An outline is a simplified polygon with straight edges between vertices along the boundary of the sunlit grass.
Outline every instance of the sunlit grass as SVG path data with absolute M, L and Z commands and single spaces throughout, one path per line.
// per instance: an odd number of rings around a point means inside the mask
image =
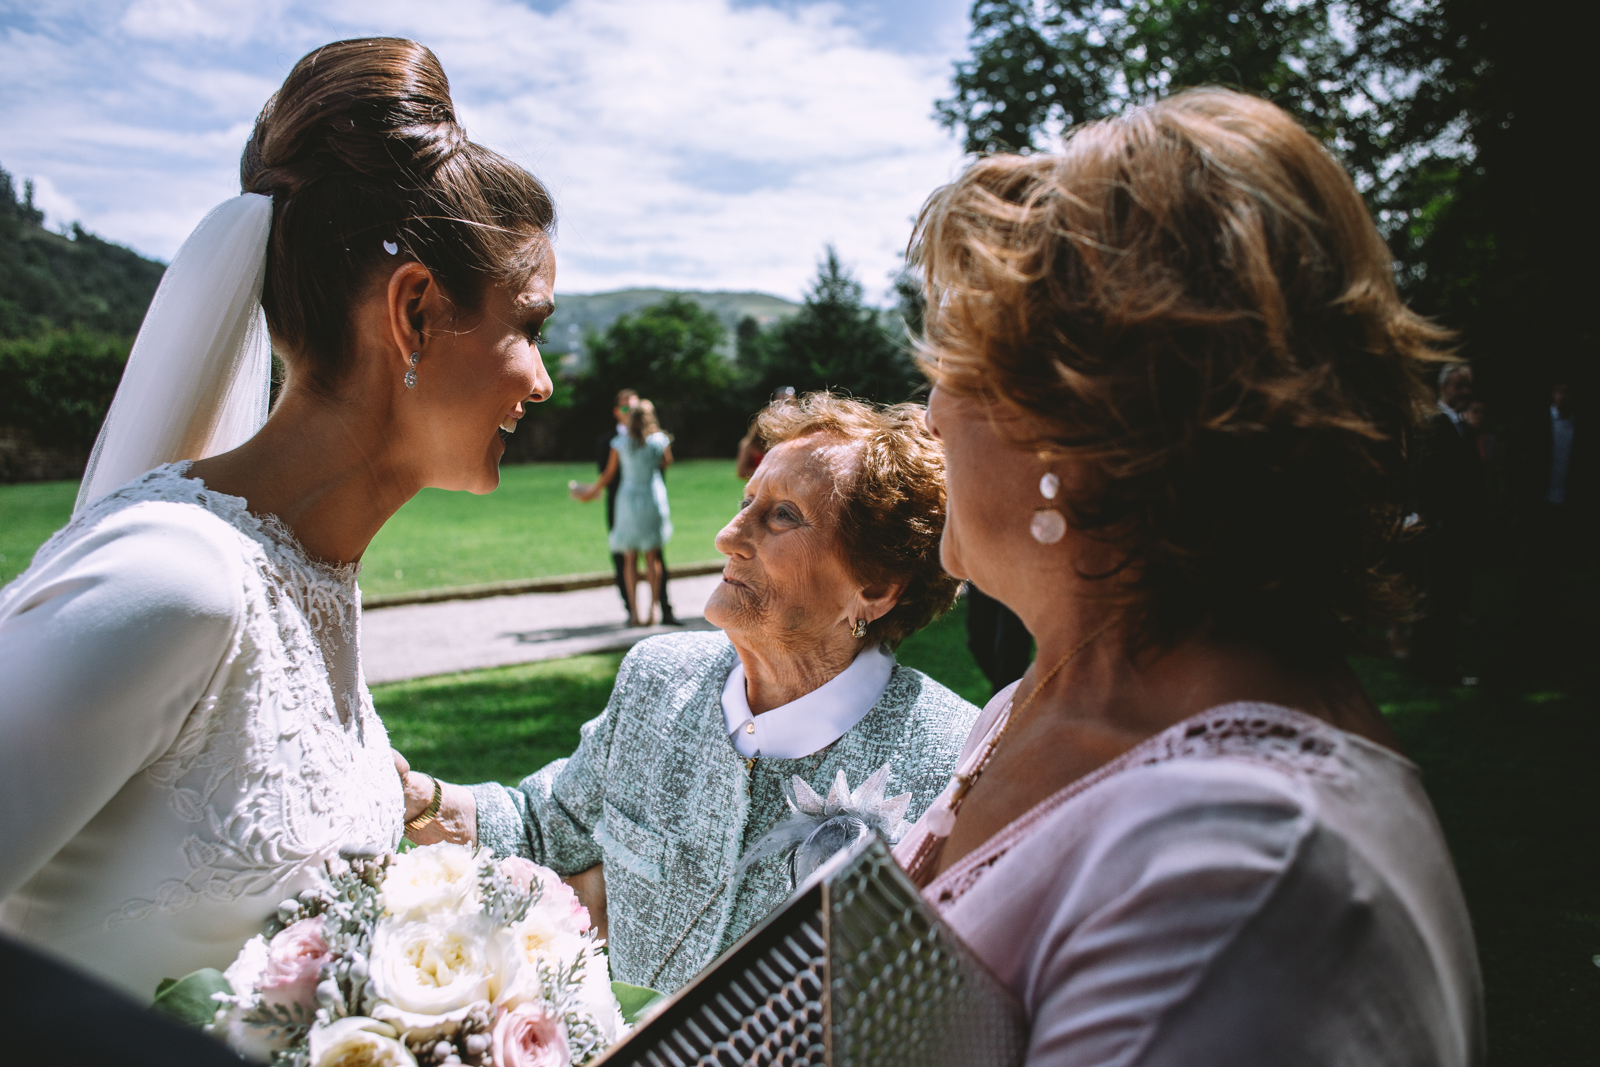
M 596 476 L 593 464 L 539 463 L 503 467 L 499 489 L 483 496 L 425 489 L 399 510 L 378 533 L 363 559 L 361 587 L 369 595 L 610 570 L 603 499 L 583 505 L 568 498 L 568 480 L 591 481 Z M 744 485 L 734 476 L 732 460 L 681 460 L 666 475 L 675 534 L 666 551 L 669 565 L 720 560 L 713 538 L 737 509 Z M 78 485 L 73 480 L 0 486 L 0 581 L 8 581 L 25 569 L 39 545 L 69 520 Z
M 70 519 L 78 487 L 78 481 L 53 481 L 0 486 L 0 584 L 8 582 L 26 569 L 38 547 Z

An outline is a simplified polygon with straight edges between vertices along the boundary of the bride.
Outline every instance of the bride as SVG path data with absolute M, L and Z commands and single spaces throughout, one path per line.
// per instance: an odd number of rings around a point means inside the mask
M 358 559 L 387 518 L 424 486 L 488 493 L 497 486 L 502 433 L 552 391 L 536 342 L 553 304 L 552 204 L 533 176 L 469 140 L 456 122 L 445 74 L 428 48 L 402 39 L 337 42 L 303 57 L 259 117 L 240 164 L 243 194 L 209 213 L 175 258 L 149 311 L 85 476 L 73 518 L 0 595 L 0 803 L 10 827 L 0 861 L 0 925 L 147 1000 L 160 979 L 230 962 L 242 942 L 327 859 L 395 847 L 405 818 L 400 779 L 360 670 Z M 288 375 L 268 420 L 269 333 Z

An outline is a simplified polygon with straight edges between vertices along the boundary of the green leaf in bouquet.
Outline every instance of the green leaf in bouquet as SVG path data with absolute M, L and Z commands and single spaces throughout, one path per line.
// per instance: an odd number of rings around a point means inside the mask
M 204 968 L 179 979 L 163 979 L 157 988 L 153 1003 L 154 1008 L 197 1028 L 211 1022 L 219 1005 L 211 998 L 214 993 L 233 993 L 231 986 L 221 971 L 211 968 Z
M 614 996 L 618 1002 L 624 1021 L 630 1026 L 635 1024 L 644 1012 L 658 1001 L 664 999 L 664 994 L 654 989 L 613 981 L 611 985 Z

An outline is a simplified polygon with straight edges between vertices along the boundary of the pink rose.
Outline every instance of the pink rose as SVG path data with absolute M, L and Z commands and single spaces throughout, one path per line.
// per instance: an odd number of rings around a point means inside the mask
M 495 1067 L 570 1067 L 570 1050 L 559 1020 L 542 1005 L 525 1003 L 509 1011 L 503 1012 L 495 1024 L 492 1034 L 492 1051 Z
M 547 904 L 560 914 L 563 910 L 573 922 L 577 933 L 584 933 L 590 927 L 590 917 L 586 908 L 581 904 L 575 890 L 548 869 L 541 869 L 540 881 L 544 891 L 540 904 Z
M 529 890 L 537 872 L 537 865 L 530 860 L 519 856 L 511 856 L 500 860 L 500 871 L 524 892 Z
M 259 985 L 263 1001 L 268 1004 L 301 1005 L 309 1010 L 315 1008 L 315 991 L 320 979 L 322 968 L 329 958 L 329 950 L 324 937 L 324 920 L 322 915 L 294 922 L 274 936 L 268 946 L 268 960 Z

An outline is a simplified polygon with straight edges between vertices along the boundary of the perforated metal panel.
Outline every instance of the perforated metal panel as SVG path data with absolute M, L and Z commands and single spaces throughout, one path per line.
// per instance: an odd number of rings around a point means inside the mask
M 835 1067 L 873 1067 L 890 1064 L 1011 1065 L 1023 1062 L 1027 1045 L 1026 1019 L 1018 1002 L 937 916 L 880 843 L 875 840 L 827 883 L 833 1045 L 829 1063 Z
M 1022 1062 L 1026 1047 L 1026 1022 L 1019 1005 L 935 914 L 901 872 L 880 840 L 873 839 L 828 862 L 794 897 L 599 1061 L 609 1067 L 639 1064 L 651 1067 L 732 1067 L 745 1064 L 828 1067 L 931 1067 L 965 1065 L 1008 1067 Z

